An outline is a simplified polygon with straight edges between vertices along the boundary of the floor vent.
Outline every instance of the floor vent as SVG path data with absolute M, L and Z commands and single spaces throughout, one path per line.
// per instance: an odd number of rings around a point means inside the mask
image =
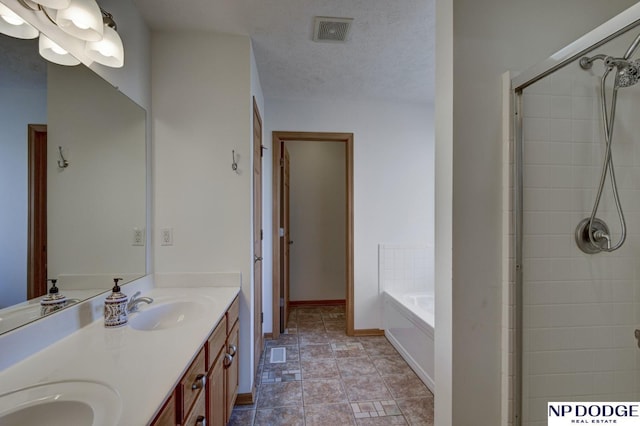
M 286 348 L 282 347 L 271 348 L 270 359 L 270 363 L 285 363 L 286 361 Z
M 313 40 L 317 42 L 327 42 L 342 43 L 346 42 L 347 36 L 353 19 L 350 18 L 315 17 L 314 22 L 314 29 Z

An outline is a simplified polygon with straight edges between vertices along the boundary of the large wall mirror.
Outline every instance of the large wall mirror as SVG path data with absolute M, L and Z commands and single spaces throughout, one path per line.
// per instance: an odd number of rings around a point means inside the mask
M 0 237 L 0 334 L 40 317 L 39 300 L 47 290 L 47 279 L 57 279 L 58 290 L 69 299 L 84 300 L 110 289 L 114 277 L 124 278 L 125 283 L 146 274 L 146 111 L 85 66 L 66 67 L 48 63 L 39 56 L 37 40 L 19 40 L 0 34 L 0 191 L 3 201 L 0 207 Z

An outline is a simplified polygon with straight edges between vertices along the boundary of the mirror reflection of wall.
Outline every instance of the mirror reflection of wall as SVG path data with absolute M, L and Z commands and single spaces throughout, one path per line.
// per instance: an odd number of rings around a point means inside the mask
M 146 274 L 145 238 L 146 214 L 146 112 L 108 83 L 84 66 L 66 67 L 48 63 L 39 57 L 37 41 L 14 39 L 0 34 L 0 168 L 0 194 L 5 202 L 0 207 L 0 280 L 0 310 L 27 301 L 28 199 L 28 124 L 43 124 L 47 126 L 47 207 L 47 277 L 59 279 L 58 286 L 67 297 L 87 298 L 110 289 L 114 276 L 123 277 L 127 281 Z M 60 145 L 70 163 L 68 168 L 58 168 Z M 141 244 L 134 241 L 135 229 L 142 233 Z M 0 320 L 7 311 L 0 311 Z
M 48 276 L 59 278 L 60 289 L 82 288 L 110 289 L 114 276 L 139 277 L 145 274 L 145 245 L 134 245 L 133 238 L 134 229 L 145 229 L 145 125 L 144 114 L 139 107 L 85 67 L 66 67 L 48 64 L 48 121 L 47 200 Z M 70 164 L 66 169 L 58 167 L 60 146 Z
M 0 236 L 2 240 L 0 247 L 0 274 L 2 281 L 0 296 L 0 309 L 26 300 L 27 271 L 27 187 L 28 183 L 27 164 L 27 124 L 43 124 L 47 122 L 47 63 L 39 56 L 37 40 L 19 40 L 0 34 L 0 196 L 4 201 L 0 210 Z

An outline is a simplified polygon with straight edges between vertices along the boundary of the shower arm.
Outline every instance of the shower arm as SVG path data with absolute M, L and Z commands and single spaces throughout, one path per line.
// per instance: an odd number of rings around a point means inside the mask
M 579 64 L 581 68 L 587 70 L 592 68 L 593 63 L 597 60 L 602 60 L 605 67 L 613 67 L 624 68 L 628 66 L 629 62 L 627 59 L 626 55 L 623 57 L 615 57 L 607 55 L 602 54 L 598 54 L 591 57 L 583 57 L 579 60 Z
M 621 58 L 612 58 L 606 55 L 602 54 L 595 55 L 592 57 L 582 57 L 579 62 L 580 66 L 584 69 L 589 69 L 592 67 L 592 63 L 596 60 L 602 60 L 606 62 L 610 58 L 614 60 L 617 65 L 628 61 L 638 48 L 640 45 L 640 33 L 633 41 L 625 53 Z
M 623 57 L 624 60 L 628 60 L 634 53 L 640 45 L 640 33 L 634 40 L 627 50 Z

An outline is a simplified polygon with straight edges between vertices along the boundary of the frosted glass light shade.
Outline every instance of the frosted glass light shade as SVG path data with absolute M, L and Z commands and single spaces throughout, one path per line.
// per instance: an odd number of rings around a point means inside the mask
M 85 52 L 89 58 L 96 62 L 109 67 L 119 68 L 123 66 L 124 62 L 124 50 L 122 41 L 117 31 L 105 24 L 104 27 L 104 36 L 101 41 L 93 42 L 87 42 L 85 48 Z
M 74 57 L 61 47 L 43 34 L 40 34 L 39 43 L 39 52 L 42 57 L 49 61 L 60 65 L 73 66 L 80 64 L 80 61 Z
M 51 9 L 63 9 L 69 7 L 71 0 L 31 0 L 34 2 Z
M 57 11 L 56 18 L 57 25 L 65 32 L 82 40 L 91 41 L 100 41 L 103 37 L 103 24 L 102 13 L 97 3 L 93 0 L 71 0 L 68 7 Z
M 9 36 L 21 39 L 33 39 L 38 37 L 39 31 L 29 24 L 27 23 L 10 9 L 4 5 L 0 3 L 0 32 Z

